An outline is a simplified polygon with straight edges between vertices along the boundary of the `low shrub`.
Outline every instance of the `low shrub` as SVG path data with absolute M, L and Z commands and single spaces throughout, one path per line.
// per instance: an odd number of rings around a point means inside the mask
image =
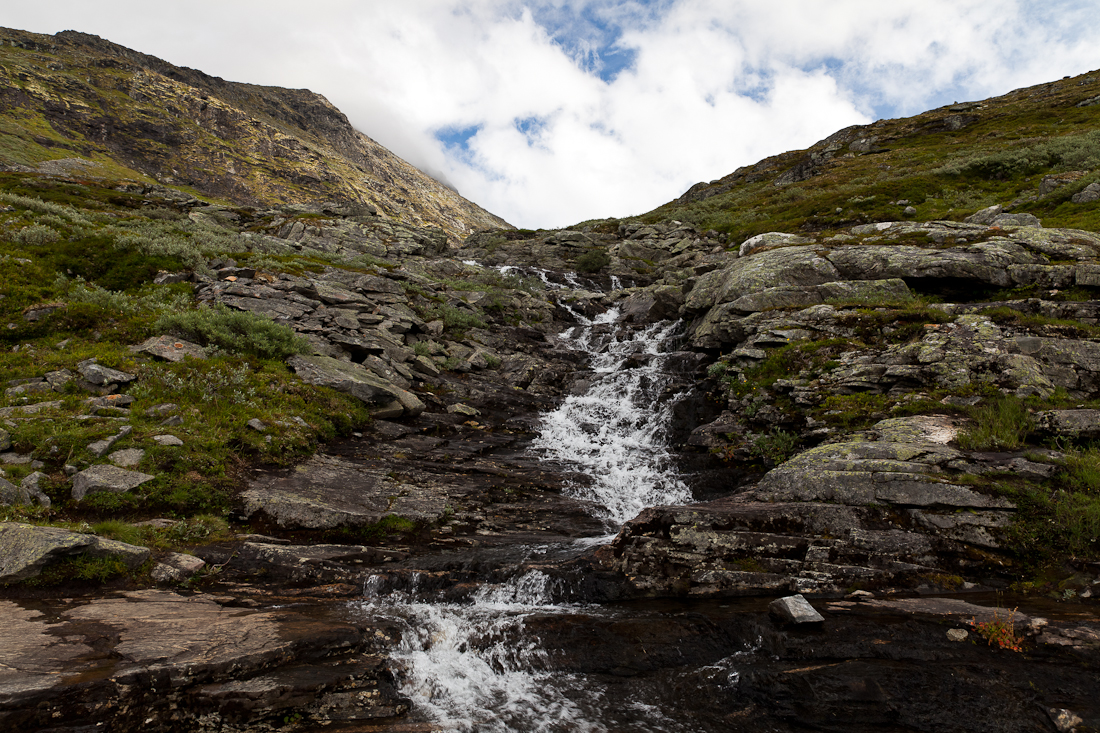
M 204 307 L 179 313 L 164 314 L 156 322 L 155 329 L 162 333 L 172 332 L 206 346 L 216 346 L 229 352 L 250 354 L 267 359 L 283 359 L 296 354 L 305 354 L 312 351 L 308 341 L 294 333 L 290 327 L 276 323 L 269 318 L 246 311 L 236 311 L 219 304 L 212 307 Z

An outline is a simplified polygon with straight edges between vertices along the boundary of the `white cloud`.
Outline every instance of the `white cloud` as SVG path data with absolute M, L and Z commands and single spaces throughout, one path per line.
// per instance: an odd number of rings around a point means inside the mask
M 806 146 L 847 125 L 871 121 L 876 115 L 901 116 L 957 100 L 978 98 L 1100 67 L 1100 15 L 1084 1 L 905 0 L 883 3 L 860 0 L 670 0 L 623 2 L 608 0 L 368 0 L 325 0 L 306 6 L 289 0 L 192 3 L 189 13 L 130 0 L 56 0 L 47 7 L 6 8 L 3 23 L 45 33 L 70 28 L 95 33 L 141 51 L 234 80 L 313 89 L 328 96 L 362 130 L 417 165 L 445 176 L 466 196 L 519 226 L 560 226 L 588 218 L 639 213 L 675 197 L 695 181 L 716 178 L 770 154 Z M 436 134 L 476 128 L 466 147 L 444 145 Z

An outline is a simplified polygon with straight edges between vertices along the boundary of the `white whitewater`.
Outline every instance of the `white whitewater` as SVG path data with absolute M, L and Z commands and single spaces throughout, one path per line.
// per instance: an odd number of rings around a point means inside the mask
M 590 484 L 568 487 L 570 495 L 594 503 L 598 514 L 616 528 L 650 506 L 691 502 L 691 492 L 675 472 L 665 431 L 674 400 L 659 400 L 669 381 L 664 373 L 667 357 L 661 349 L 677 329 L 677 324 L 661 323 L 622 337 L 598 326 L 615 323 L 620 313 L 613 309 L 591 321 L 574 312 L 581 324 L 561 334 L 568 344 L 591 354 L 594 381 L 583 395 L 568 397 L 561 406 L 544 417 L 539 435 L 531 446 L 550 460 L 572 465 L 590 478 Z M 628 361 L 636 362 L 635 367 L 623 368 Z
M 394 657 L 403 670 L 399 689 L 413 701 L 414 709 L 442 731 L 492 733 L 606 733 L 612 717 L 602 691 L 581 678 L 548 670 L 546 653 L 524 627 L 531 614 L 571 614 L 579 607 L 556 603 L 555 582 L 541 571 L 531 571 L 498 585 L 484 585 L 467 603 L 433 601 L 414 591 L 383 592 L 375 576 L 365 590 L 364 610 L 372 615 L 391 617 L 402 626 L 402 640 Z M 570 347 L 588 352 L 593 372 L 590 386 L 583 395 L 568 397 L 560 407 L 544 417 L 539 436 L 531 447 L 547 459 L 572 466 L 591 479 L 567 489 L 573 496 L 588 501 L 612 531 L 648 506 L 689 502 L 692 494 L 673 468 L 665 431 L 673 400 L 660 399 L 669 382 L 663 372 L 667 359 L 662 349 L 676 329 L 676 324 L 660 323 L 633 333 L 619 332 L 617 308 L 591 320 L 562 303 L 580 323 L 560 336 Z M 650 724 L 631 723 L 630 729 L 639 732 L 680 730 L 642 700 L 615 701 L 644 714 Z

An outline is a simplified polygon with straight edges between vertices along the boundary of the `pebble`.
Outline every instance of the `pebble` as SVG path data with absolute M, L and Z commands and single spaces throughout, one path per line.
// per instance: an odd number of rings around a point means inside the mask
M 953 642 L 963 642 L 968 638 L 969 634 L 967 630 L 963 629 L 949 629 L 946 634 L 948 639 Z
M 181 446 L 185 444 L 181 439 L 173 435 L 158 435 L 152 437 L 153 441 L 162 446 Z

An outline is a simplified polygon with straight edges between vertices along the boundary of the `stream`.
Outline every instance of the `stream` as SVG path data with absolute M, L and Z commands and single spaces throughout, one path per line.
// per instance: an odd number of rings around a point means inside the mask
M 634 645 L 638 622 L 645 626 L 650 613 L 572 602 L 569 581 L 528 567 L 542 555 L 569 556 L 610 540 L 621 525 L 649 506 L 691 502 L 691 491 L 676 470 L 665 431 L 677 394 L 667 394 L 667 351 L 680 324 L 664 322 L 633 331 L 620 327 L 618 308 L 591 319 L 565 305 L 578 323 L 558 336 L 561 344 L 588 354 L 590 375 L 558 408 L 543 416 L 540 432 L 529 449 L 544 461 L 585 478 L 566 484 L 565 493 L 584 502 L 605 525 L 607 536 L 560 545 L 526 547 L 510 576 L 498 582 L 485 582 L 464 597 L 421 590 L 416 573 L 399 581 L 376 575 L 367 582 L 361 612 L 395 621 L 403 634 L 395 654 L 401 693 L 413 701 L 413 713 L 431 724 L 430 730 L 553 733 L 569 731 L 701 731 L 697 723 L 686 725 L 667 717 L 654 681 L 624 686 L 621 681 L 630 678 L 629 660 L 614 660 L 621 644 Z M 575 642 L 598 629 L 597 636 L 624 637 L 602 663 L 608 672 L 592 674 L 594 657 L 577 658 Z M 737 673 L 730 658 L 719 658 L 698 674 L 736 681 Z M 589 651 L 595 655 L 599 640 L 589 640 Z M 666 626 L 659 613 L 648 622 Z

